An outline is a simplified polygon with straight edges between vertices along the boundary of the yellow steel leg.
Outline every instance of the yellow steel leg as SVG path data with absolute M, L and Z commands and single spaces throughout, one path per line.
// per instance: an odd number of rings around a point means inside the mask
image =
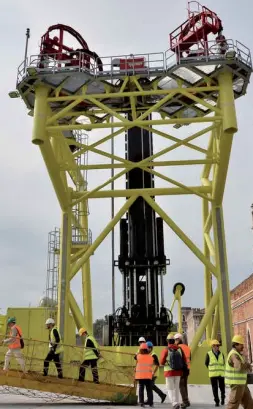
M 210 232 L 205 231 L 205 228 L 208 217 L 209 212 L 208 211 L 208 207 L 209 205 L 207 200 L 203 199 L 202 201 L 203 207 L 203 230 L 204 252 L 204 256 L 208 259 L 210 259 L 210 254 L 208 246 L 206 241 L 205 234 L 207 234 Z M 209 306 L 212 294 L 212 284 L 211 273 L 207 266 L 205 266 L 205 309 L 207 310 L 208 306 Z M 207 340 L 209 340 L 211 336 L 212 324 L 212 318 L 211 316 L 210 320 L 207 325 L 206 332 L 206 336 Z
M 72 237 L 71 218 L 71 210 L 62 214 L 62 223 L 60 241 L 60 259 L 59 274 L 58 287 L 59 285 L 58 294 L 58 326 L 60 330 L 63 340 L 67 345 L 68 341 L 68 328 L 67 324 L 69 317 L 69 305 L 68 294 L 70 291 L 70 268 L 71 246 Z
M 222 341 L 223 348 L 225 353 L 231 349 L 232 337 L 232 321 L 231 306 L 228 271 L 226 251 L 225 234 L 224 230 L 223 213 L 222 208 L 220 207 L 213 206 L 212 212 L 213 218 L 213 230 L 214 240 L 216 252 L 216 263 L 218 274 L 217 279 L 220 296 L 219 301 L 219 311 L 221 331 Z
M 35 145 L 40 145 L 44 143 L 46 136 L 46 125 L 48 114 L 49 107 L 47 102 L 48 88 L 44 86 L 40 86 L 35 89 L 35 96 L 34 117 L 32 141 Z
M 211 339 L 217 339 L 219 324 L 219 306 L 217 305 L 215 309 L 215 312 L 213 321 L 212 332 Z

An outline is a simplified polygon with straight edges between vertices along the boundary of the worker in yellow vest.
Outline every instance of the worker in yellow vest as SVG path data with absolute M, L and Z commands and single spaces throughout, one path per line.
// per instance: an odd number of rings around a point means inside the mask
M 79 374 L 79 381 L 83 382 L 85 380 L 85 376 L 86 368 L 90 366 L 91 368 L 92 373 L 93 377 L 93 382 L 98 384 L 99 383 L 99 379 L 97 366 L 97 362 L 100 356 L 99 348 L 98 344 L 93 336 L 88 334 L 88 332 L 85 328 L 81 328 L 79 331 L 80 336 L 85 338 L 84 349 L 84 355 L 83 359 L 84 359 L 80 367 Z
M 251 365 L 247 362 L 245 357 L 241 354 L 244 348 L 244 341 L 243 337 L 239 335 L 235 335 L 232 340 L 232 349 L 229 353 L 227 359 L 225 371 L 225 383 L 231 387 L 231 390 L 228 403 L 226 409 L 238 409 L 241 404 L 244 409 L 253 409 L 253 400 L 249 389 L 247 385 L 247 373 L 251 372 Z
M 212 388 L 215 404 L 216 407 L 219 407 L 220 403 L 218 388 L 220 389 L 221 395 L 221 405 L 224 405 L 225 401 L 225 384 L 224 380 L 225 372 L 225 359 L 223 354 L 220 350 L 220 345 L 219 341 L 215 339 L 211 341 L 211 345 L 212 349 L 207 353 L 206 357 L 205 364 L 209 372 L 209 376 Z
M 62 379 L 63 377 L 62 368 L 60 360 L 60 353 L 62 353 L 64 349 L 62 344 L 60 332 L 59 331 L 55 325 L 55 323 L 54 319 L 50 318 L 46 320 L 46 326 L 49 331 L 49 351 L 45 359 L 44 364 L 44 368 L 43 375 L 46 376 L 48 375 L 49 363 L 52 361 L 54 361 L 58 374 L 58 378 Z

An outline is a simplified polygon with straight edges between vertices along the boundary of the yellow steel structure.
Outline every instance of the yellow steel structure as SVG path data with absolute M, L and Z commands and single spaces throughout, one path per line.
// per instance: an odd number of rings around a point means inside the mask
M 52 68 L 39 68 L 40 57 L 34 57 L 19 69 L 17 89 L 33 115 L 33 128 L 32 141 L 40 150 L 62 211 L 59 286 L 58 322 L 65 343 L 68 343 L 68 320 L 70 310 L 78 327 L 92 328 L 92 301 L 90 259 L 103 241 L 138 197 L 142 196 L 145 200 L 192 252 L 203 265 L 205 277 L 205 315 L 192 343 L 193 355 L 206 328 L 207 338 L 215 337 L 219 317 L 223 347 L 225 351 L 230 347 L 232 330 L 229 281 L 222 205 L 233 138 L 237 130 L 237 123 L 234 99 L 245 94 L 251 71 L 250 53 L 245 51 L 246 58 L 241 56 L 238 42 L 228 56 L 204 56 L 197 59 L 183 58 L 178 62 L 167 64 L 168 56 L 164 53 L 159 67 L 151 65 L 151 55 L 145 57 L 149 62 L 146 68 L 139 71 L 132 69 L 115 72 L 111 66 L 102 72 L 79 65 L 68 69 L 56 60 Z M 190 195 L 197 196 L 203 205 L 203 251 L 194 243 L 153 198 L 153 196 Z M 102 144 L 123 134 L 132 127 L 138 127 L 152 132 L 155 146 L 158 135 L 164 139 L 164 147 L 144 160 L 133 162 L 102 149 Z M 77 251 L 72 241 L 72 227 L 81 227 L 84 237 L 88 230 L 88 217 L 86 211 L 79 220 L 74 220 L 72 210 L 75 205 L 85 209 L 95 199 L 113 198 L 127 198 L 123 205 L 91 244 L 85 236 Z M 111 182 L 123 177 L 133 168 L 141 168 L 163 181 L 163 186 L 147 189 L 110 189 Z M 160 173 L 172 166 L 184 167 L 186 175 L 188 167 L 203 165 L 197 186 L 191 186 Z M 82 179 L 82 170 L 104 170 L 113 168 L 119 172 L 95 187 L 88 191 L 86 181 Z M 70 289 L 71 280 L 81 271 L 84 303 L 83 313 Z M 199 155 L 198 159 L 160 160 L 161 156 L 172 152 L 183 146 Z M 93 142 L 91 133 L 89 145 L 78 142 L 70 132 L 107 130 L 107 134 L 100 134 L 97 141 Z M 88 150 L 100 158 L 99 164 L 78 165 L 77 159 Z M 182 135 L 182 126 L 198 124 L 201 128 L 183 139 Z M 209 140 L 206 148 L 201 147 L 195 142 L 202 137 Z M 162 87 L 162 80 L 170 81 L 170 87 Z M 217 285 L 213 293 L 212 279 L 216 279 Z M 169 130 L 167 125 L 174 125 L 174 129 Z M 190 73 L 191 79 L 186 77 Z

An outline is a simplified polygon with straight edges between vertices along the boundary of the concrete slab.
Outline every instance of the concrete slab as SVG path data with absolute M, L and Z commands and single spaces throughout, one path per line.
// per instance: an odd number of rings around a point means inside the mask
M 40 398 L 30 398 L 25 396 L 10 394 L 6 389 L 4 394 L 2 389 L 0 391 L 0 409 L 9 409 L 13 408 L 17 409 L 26 408 L 45 408 L 56 409 L 61 406 L 67 409 L 74 409 L 79 406 L 88 404 L 85 402 L 78 402 L 70 398 L 52 402 L 49 401 L 45 402 L 46 394 L 44 399 Z M 191 409 L 209 409 L 214 408 L 213 398 L 211 388 L 209 385 L 189 385 L 189 394 L 191 402 Z M 161 409 L 172 408 L 167 399 L 164 404 L 160 404 L 158 395 L 154 395 L 155 401 L 155 409 Z M 107 404 L 103 404 L 103 408 L 110 409 L 115 409 L 115 406 Z M 135 408 L 135 407 L 116 405 L 117 409 Z M 95 409 L 101 408 L 102 404 L 97 403 L 93 403 L 92 406 Z M 165 385 L 157 385 L 165 392 L 166 392 Z M 250 385 L 250 389 L 253 396 L 253 385 Z M 227 397 L 229 393 L 229 387 L 227 390 Z

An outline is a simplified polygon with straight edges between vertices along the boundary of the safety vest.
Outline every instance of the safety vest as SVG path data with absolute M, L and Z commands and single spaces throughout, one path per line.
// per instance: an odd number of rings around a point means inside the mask
M 21 348 L 20 339 L 22 337 L 22 333 L 21 329 L 18 325 L 14 325 L 11 329 L 10 332 L 10 337 L 12 337 L 12 332 L 15 328 L 16 329 L 18 333 L 13 342 L 8 345 L 8 348 L 11 349 L 17 349 Z
M 224 357 L 222 353 L 218 354 L 218 360 L 212 350 L 208 352 L 209 358 L 209 363 L 208 367 L 209 373 L 209 378 L 214 377 L 220 377 L 218 376 L 224 377 L 225 372 L 224 374 L 225 366 Z
M 185 344 L 179 344 L 179 348 L 181 348 L 184 353 L 185 357 L 186 357 L 186 361 L 188 369 L 190 369 L 191 355 L 191 351 L 189 346 Z
M 228 385 L 243 385 L 247 384 L 247 373 L 234 368 L 229 364 L 229 360 L 232 355 L 234 354 L 238 356 L 242 363 L 245 363 L 245 360 L 243 356 L 234 349 L 232 349 L 229 353 L 227 359 L 225 373 L 225 384 Z
M 85 340 L 84 351 L 84 360 L 91 360 L 98 359 L 98 357 L 95 352 L 94 349 L 86 346 L 89 339 L 90 340 L 93 342 L 93 343 L 96 350 L 98 350 L 99 346 L 97 342 L 93 336 L 89 335 L 88 335 Z
M 57 346 L 54 352 L 56 354 L 60 354 L 64 349 L 63 347 L 60 333 L 57 327 L 53 327 L 50 332 L 50 337 L 49 335 L 50 341 L 50 346 L 54 345 L 56 344 L 56 340 L 53 331 L 56 329 L 59 335 L 60 340 L 58 344 L 57 342 Z
M 155 354 L 157 357 L 157 354 L 153 351 L 149 354 L 153 357 Z M 158 369 L 155 375 L 157 378 L 159 375 L 159 366 Z M 154 367 L 154 363 L 153 361 L 153 365 Z
M 164 372 L 171 371 L 172 371 L 172 369 L 169 365 L 170 352 L 168 349 L 168 355 L 166 359 L 166 362 L 164 366 Z M 177 350 L 177 352 L 178 350 L 182 357 L 182 351 L 179 347 Z
M 148 379 L 152 380 L 153 368 L 153 357 L 149 354 L 138 354 L 137 358 L 137 362 L 135 374 L 135 379 L 137 380 L 144 379 Z

